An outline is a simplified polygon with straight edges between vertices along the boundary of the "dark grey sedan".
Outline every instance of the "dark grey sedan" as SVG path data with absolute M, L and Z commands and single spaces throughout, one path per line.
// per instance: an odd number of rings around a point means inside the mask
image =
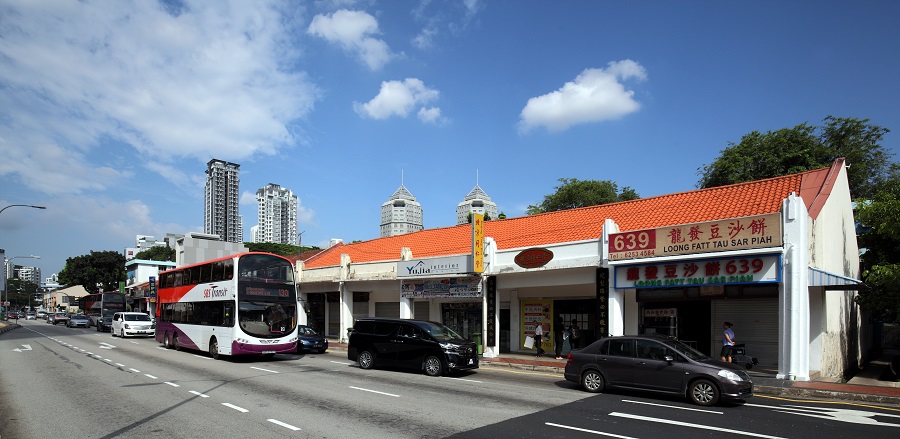
M 753 395 L 753 385 L 751 379 L 742 367 L 711 358 L 685 344 L 670 338 L 659 336 L 621 336 L 600 339 L 584 348 L 570 353 L 565 369 L 565 379 L 578 383 L 588 392 L 601 392 L 606 386 L 684 396 L 700 406 L 711 406 L 722 400 L 745 400 Z

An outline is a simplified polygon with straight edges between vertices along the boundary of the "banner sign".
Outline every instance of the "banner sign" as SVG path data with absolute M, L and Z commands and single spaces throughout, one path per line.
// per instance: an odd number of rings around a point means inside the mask
M 780 213 L 728 219 L 715 221 L 609 234 L 609 260 L 619 260 L 711 252 L 782 246 L 782 231 Z
M 697 286 L 744 284 L 778 283 L 782 282 L 782 273 L 781 254 L 772 254 L 741 257 L 692 260 L 655 264 L 647 264 L 615 267 L 615 277 L 614 284 L 616 289 L 651 288 L 673 288 Z
M 397 278 L 410 277 L 421 277 L 445 275 L 469 273 L 473 273 L 472 264 L 472 257 L 468 255 L 424 259 L 408 261 L 402 261 L 397 263 Z
M 149 279 L 149 290 L 147 296 L 149 298 L 155 298 L 156 296 L 156 277 L 154 276 L 150 276 Z
M 410 299 L 423 298 L 481 298 L 483 295 L 481 277 L 459 277 L 455 278 L 413 279 L 405 279 L 401 280 L 401 297 Z

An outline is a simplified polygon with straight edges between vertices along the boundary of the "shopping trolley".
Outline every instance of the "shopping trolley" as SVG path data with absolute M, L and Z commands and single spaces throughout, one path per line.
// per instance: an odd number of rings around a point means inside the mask
M 732 349 L 732 363 L 745 365 L 746 369 L 751 369 L 754 365 L 758 364 L 757 358 L 748 355 L 746 349 L 745 344 L 735 344 Z

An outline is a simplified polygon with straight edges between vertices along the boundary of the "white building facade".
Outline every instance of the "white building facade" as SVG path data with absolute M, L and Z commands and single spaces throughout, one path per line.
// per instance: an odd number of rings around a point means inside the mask
M 401 185 L 389 198 L 388 201 L 382 204 L 381 211 L 380 236 L 384 237 L 401 235 L 418 231 L 423 230 L 423 210 L 421 205 L 405 186 Z
M 297 245 L 298 220 L 297 216 L 298 208 L 298 197 L 289 189 L 283 188 L 273 182 L 255 192 L 258 205 L 258 224 L 253 232 L 253 242 L 266 243 L 264 242 Z
M 465 196 L 464 200 L 458 204 L 456 211 L 457 225 L 469 223 L 472 215 L 477 214 L 484 215 L 486 220 L 497 219 L 499 214 L 498 207 L 484 191 L 477 185 Z

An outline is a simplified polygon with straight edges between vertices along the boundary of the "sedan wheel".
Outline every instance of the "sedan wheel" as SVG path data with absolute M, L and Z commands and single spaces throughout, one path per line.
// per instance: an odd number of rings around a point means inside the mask
M 431 376 L 439 376 L 443 373 L 443 368 L 441 360 L 435 356 L 430 356 L 425 359 L 424 366 L 424 371 L 426 375 Z
M 602 391 L 605 387 L 605 382 L 603 377 L 597 370 L 591 370 L 584 373 L 581 381 L 583 388 L 587 391 L 591 393 L 598 393 Z
M 719 391 L 715 384 L 707 380 L 699 380 L 690 385 L 689 392 L 690 399 L 696 404 L 703 406 L 711 406 L 716 404 L 719 399 Z
M 372 354 L 368 351 L 362 351 L 358 356 L 357 361 L 361 369 L 371 369 L 374 365 L 374 359 Z

